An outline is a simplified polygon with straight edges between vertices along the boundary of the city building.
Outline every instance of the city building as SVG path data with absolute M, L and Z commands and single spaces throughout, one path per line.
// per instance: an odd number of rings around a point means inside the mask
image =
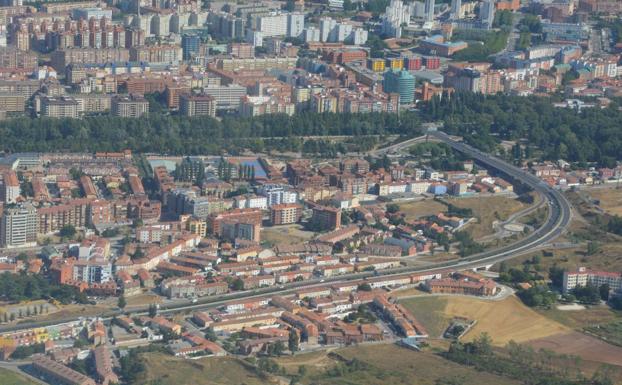
M 0 221 L 0 245 L 7 248 L 20 247 L 27 247 L 36 246 L 38 224 L 37 212 L 34 206 L 30 204 L 22 204 L 12 207 L 6 206 Z
M 190 117 L 191 116 L 207 116 L 216 117 L 216 101 L 214 97 L 209 95 L 202 95 L 182 94 L 180 97 L 180 111 L 181 115 Z
M 92 379 L 83 374 L 76 371 L 62 364 L 52 360 L 41 354 L 37 354 L 32 357 L 32 365 L 34 370 L 42 376 L 50 381 L 56 382 L 65 385 L 96 385 L 96 382 Z
M 577 271 L 564 271 L 562 291 L 567 294 L 577 287 L 584 287 L 590 284 L 598 288 L 604 284 L 608 285 L 611 291 L 622 294 L 622 273 L 590 270 L 584 267 L 580 267 Z
M 130 95 L 122 96 L 120 95 L 112 98 L 111 111 L 114 116 L 132 118 L 138 118 L 149 113 L 149 102 L 144 97 L 137 95 Z
M 288 204 L 272 205 L 270 208 L 270 217 L 272 225 L 279 225 L 297 223 L 300 219 L 302 215 L 302 206 L 298 204 L 292 203 L 294 204 Z
M 382 17 L 382 23 L 381 25 L 382 33 L 391 37 L 400 38 L 402 34 L 402 26 L 410 24 L 411 15 L 408 6 L 404 4 L 401 0 L 391 0 L 390 5 L 386 7 L 385 13 Z M 426 5 L 429 1 L 431 0 L 426 0 Z
M 187 61 L 192 59 L 195 55 L 199 53 L 200 39 L 199 35 L 193 34 L 183 34 L 181 43 L 183 55 L 183 60 Z
M 41 116 L 57 118 L 78 118 L 78 109 L 79 105 L 76 99 L 72 97 L 64 97 L 45 96 L 40 98 L 41 108 Z
M 415 78 L 409 71 L 403 70 L 390 70 L 385 73 L 383 87 L 385 92 L 390 93 L 395 93 L 399 94 L 399 103 L 403 105 L 406 104 L 412 104 L 414 100 L 415 88 Z
M 12 204 L 16 203 L 21 193 L 19 181 L 17 175 L 14 170 L 9 170 L 3 174 L 3 178 L 0 192 L 2 193 L 2 201 L 6 204 Z
M 315 228 L 321 231 L 330 230 L 335 230 L 341 228 L 341 210 L 336 208 L 323 206 L 314 206 L 313 211 L 311 222 Z

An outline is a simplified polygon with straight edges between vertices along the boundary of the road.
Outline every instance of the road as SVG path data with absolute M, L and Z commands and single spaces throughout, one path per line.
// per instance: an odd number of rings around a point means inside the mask
M 204 310 L 221 306 L 226 303 L 235 300 L 249 299 L 276 294 L 284 295 L 293 294 L 299 290 L 379 276 L 386 277 L 397 276 L 409 273 L 425 273 L 478 268 L 491 265 L 532 251 L 554 240 L 566 230 L 571 220 L 571 206 L 564 196 L 533 175 L 504 161 L 482 152 L 464 143 L 453 140 L 450 136 L 439 131 L 428 131 L 429 139 L 446 143 L 457 151 L 464 153 L 490 169 L 494 169 L 532 188 L 542 196 L 549 208 L 546 222 L 539 228 L 524 238 L 506 246 L 476 254 L 457 260 L 432 264 L 425 266 L 408 266 L 375 272 L 363 272 L 321 279 L 313 279 L 288 284 L 283 287 L 275 286 L 249 291 L 202 298 L 196 303 L 182 302 L 171 305 L 161 306 L 160 313 L 174 313 L 182 311 L 193 311 Z M 10 331 L 54 325 L 66 322 L 74 321 L 77 317 L 47 322 L 29 322 L 18 325 L 1 327 L 0 331 Z M 419 137 L 383 149 L 383 151 L 397 151 L 423 139 Z M 101 315 L 106 320 L 122 313 L 119 309 Z M 140 313 L 146 314 L 148 309 L 146 305 Z

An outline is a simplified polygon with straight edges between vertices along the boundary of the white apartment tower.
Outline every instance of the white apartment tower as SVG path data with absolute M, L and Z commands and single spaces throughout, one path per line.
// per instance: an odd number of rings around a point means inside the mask
M 409 7 L 404 4 L 401 0 L 391 0 L 390 5 L 386 9 L 385 14 L 382 19 L 382 32 L 386 35 L 397 38 L 401 38 L 402 28 L 402 24 L 409 24 L 411 15 L 410 14 Z
M 434 16 L 435 0 L 425 0 L 425 20 L 428 21 L 432 21 L 434 20 Z
M 461 0 L 452 0 L 451 5 L 450 18 L 456 20 L 460 19 L 463 17 L 462 12 L 462 7 Z

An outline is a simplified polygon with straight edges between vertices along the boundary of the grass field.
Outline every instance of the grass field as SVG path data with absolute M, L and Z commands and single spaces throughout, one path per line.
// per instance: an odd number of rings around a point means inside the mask
M 23 376 L 6 369 L 0 368 L 0 384 L 5 385 L 36 385 L 37 383 Z
M 622 346 L 622 318 L 612 322 L 589 326 L 585 328 L 586 331 L 610 343 L 618 346 Z
M 146 366 L 146 377 L 143 382 L 146 383 L 158 379 L 162 381 L 165 385 L 196 385 L 201 384 L 220 385 L 239 384 L 254 385 L 267 384 L 266 380 L 261 378 L 255 374 L 253 370 L 247 367 L 245 363 L 235 358 L 207 358 L 196 360 L 186 360 L 177 358 L 159 353 L 147 353 L 142 356 Z
M 276 360 L 286 368 L 288 373 L 295 374 L 299 365 L 305 365 L 308 373 L 299 381 L 303 385 L 317 384 L 328 385 L 375 385 L 382 384 L 401 385 L 428 385 L 443 384 L 452 379 L 458 383 L 468 385 L 514 385 L 520 382 L 489 374 L 478 372 L 471 368 L 462 366 L 446 360 L 430 352 L 417 352 L 391 344 L 366 345 L 335 350 L 329 355 L 325 352 L 312 353 Z M 341 374 L 337 376 L 325 374 L 326 369 L 336 366 L 339 362 L 339 358 L 347 360 L 357 359 L 363 362 L 363 369 Z M 320 362 L 321 366 L 309 365 L 309 362 Z
M 512 214 L 528 207 L 514 198 L 503 196 L 487 196 L 485 197 L 453 198 L 447 199 L 447 202 L 461 208 L 468 208 L 472 209 L 474 215 L 478 220 L 467 225 L 464 229 L 470 232 L 475 239 L 493 233 L 492 223 L 497 220 L 505 220 Z M 427 216 L 433 215 L 447 211 L 447 206 L 439 202 L 432 199 L 426 199 L 418 201 L 399 204 L 401 212 L 405 213 L 408 220 L 412 220 Z
M 484 332 L 488 333 L 496 346 L 505 346 L 511 339 L 519 343 L 531 340 L 569 331 L 568 327 L 549 319 L 524 305 L 515 297 L 509 297 L 501 301 L 488 301 L 469 297 L 448 296 L 444 297 L 433 297 L 411 298 L 401 302 L 419 319 L 433 336 L 438 336 L 446 327 L 451 319 L 455 317 L 462 317 L 477 321 L 475 325 L 463 338 L 469 341 Z
M 464 297 L 451 297 L 444 313 L 452 317 L 461 316 L 473 320 L 477 320 L 477 324 L 470 330 L 464 338 L 468 340 L 475 338 L 483 332 L 488 333 L 492 339 L 494 344 L 498 346 L 505 346 L 511 339 L 519 343 L 568 331 L 567 327 L 545 317 L 521 303 L 518 298 L 513 296 L 501 301 L 487 301 Z
M 273 245 L 282 244 L 288 245 L 293 244 L 301 243 L 310 239 L 314 236 L 314 232 L 304 231 L 300 225 L 293 225 L 291 226 L 276 226 L 262 229 L 261 234 L 262 240 Z
M 405 299 L 400 301 L 426 328 L 431 338 L 439 338 L 448 326 L 451 319 L 445 312 L 446 306 L 447 308 L 448 297 L 436 297 L 425 296 L 423 297 Z
M 494 221 L 501 220 L 505 220 L 515 213 L 529 206 L 513 198 L 502 196 L 490 196 L 488 197 L 477 197 L 454 199 L 449 199 L 448 202 L 460 208 L 468 208 L 473 210 L 474 215 L 478 218 L 478 222 L 472 222 L 465 227 L 465 230 L 469 231 L 474 239 L 476 239 L 490 234 L 494 231 L 492 225 Z
M 622 215 L 622 189 L 610 188 L 600 188 L 598 189 L 591 189 L 586 191 L 586 195 L 589 195 L 592 199 L 600 201 L 598 206 L 606 212 L 615 215 Z
M 554 308 L 548 309 L 542 309 L 536 310 L 541 314 L 573 329 L 578 330 L 585 328 L 615 321 L 616 320 L 622 320 L 622 314 L 614 312 L 608 306 L 591 306 L 583 310 L 569 311 L 565 311 Z
M 426 199 L 422 200 L 404 203 L 399 204 L 400 212 L 404 213 L 407 220 L 415 220 L 419 218 L 428 216 L 435 215 L 441 212 L 445 212 L 447 208 L 445 205 L 432 199 Z

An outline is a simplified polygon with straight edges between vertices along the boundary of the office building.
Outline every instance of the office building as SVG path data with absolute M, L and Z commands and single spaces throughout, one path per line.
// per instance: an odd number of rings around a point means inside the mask
M 144 97 L 135 95 L 131 95 L 127 96 L 118 96 L 113 98 L 111 107 L 112 113 L 115 116 L 122 117 L 137 118 L 149 113 L 149 103 Z
M 3 215 L 0 221 L 0 245 L 7 248 L 18 247 L 27 247 L 36 246 L 37 228 L 38 230 L 37 217 L 37 213 L 35 207 L 30 204 L 24 204 L 13 207 L 5 207 Z
M 216 103 L 216 110 L 237 110 L 240 106 L 241 101 L 240 99 L 247 94 L 247 88 L 236 84 L 230 84 L 226 86 L 213 86 L 205 87 L 203 90 L 204 95 L 207 95 L 213 97 Z
M 388 93 L 395 93 L 399 94 L 399 100 L 400 104 L 410 104 L 414 102 L 415 82 L 415 77 L 405 70 L 391 70 L 385 74 L 383 86 L 384 91 Z

